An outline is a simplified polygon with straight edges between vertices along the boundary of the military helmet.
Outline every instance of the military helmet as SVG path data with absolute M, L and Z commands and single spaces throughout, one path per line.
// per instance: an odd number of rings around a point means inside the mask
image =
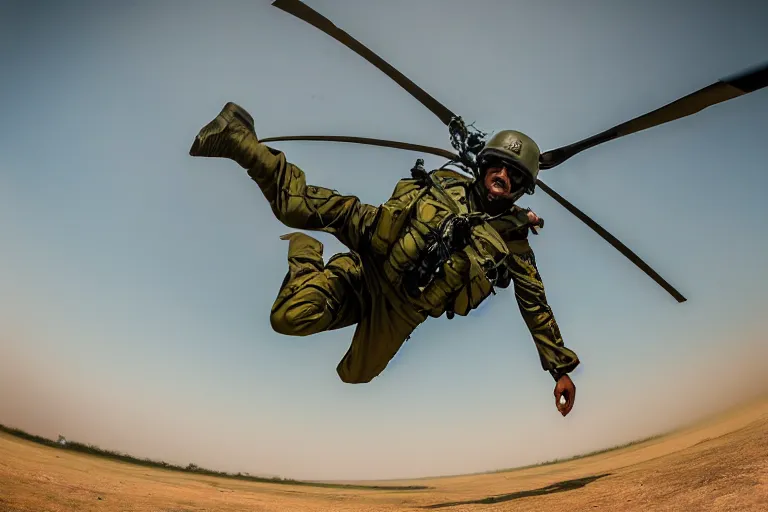
M 521 171 L 529 181 L 526 188 L 527 193 L 532 194 L 534 190 L 536 181 L 539 171 L 540 148 L 530 137 L 518 131 L 510 130 L 503 130 L 496 134 L 487 141 L 477 156 L 477 161 L 480 168 L 486 168 L 496 160 Z

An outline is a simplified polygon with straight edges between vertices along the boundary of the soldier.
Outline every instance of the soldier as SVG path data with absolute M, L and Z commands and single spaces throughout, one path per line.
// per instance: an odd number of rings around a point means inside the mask
M 357 324 L 350 347 L 336 369 L 345 383 L 367 383 L 381 373 L 415 328 L 429 317 L 466 315 L 495 291 L 513 283 L 518 307 L 535 343 L 543 369 L 549 371 L 556 383 L 554 393 L 557 408 L 564 417 L 572 410 L 576 389 L 568 374 L 580 363 L 576 354 L 565 347 L 546 295 L 527 237 L 528 229 L 539 221 L 536 215 L 513 204 L 525 193 L 533 193 L 539 168 L 539 148 L 527 135 L 506 130 L 491 138 L 478 155 L 480 179 L 474 180 L 445 168 L 429 173 L 416 169 L 413 178 L 399 181 L 390 199 L 378 207 L 362 203 L 358 197 L 307 184 L 304 171 L 287 161 L 283 153 L 259 143 L 252 118 L 242 107 L 228 102 L 216 118 L 201 129 L 190 150 L 190 156 L 228 158 L 238 163 L 259 186 L 277 219 L 290 228 L 331 233 L 350 250 L 323 261 L 323 244 L 306 234 L 295 231 L 280 238 L 288 241 L 288 271 L 270 313 L 271 327 L 280 334 L 304 336 Z

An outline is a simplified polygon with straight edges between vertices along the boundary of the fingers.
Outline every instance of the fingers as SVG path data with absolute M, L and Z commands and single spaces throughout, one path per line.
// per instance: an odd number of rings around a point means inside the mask
M 575 400 L 575 395 L 576 391 L 575 386 L 571 386 L 570 389 L 566 390 L 566 403 L 563 411 L 562 412 L 563 416 L 566 416 L 572 410 Z
M 571 402 L 567 396 L 567 392 L 563 392 L 560 397 L 556 397 L 556 406 L 558 410 L 562 416 L 566 416 L 570 410 L 571 406 Z
M 565 416 L 569 407 L 569 402 L 566 390 L 561 392 L 556 393 L 556 406 L 561 415 Z
M 564 417 L 569 414 L 572 409 L 574 402 L 575 394 L 575 390 L 566 392 L 566 402 L 561 412 Z
M 571 387 L 563 389 L 557 386 L 554 393 L 557 408 L 563 417 L 570 413 L 573 407 L 575 399 L 575 387 Z

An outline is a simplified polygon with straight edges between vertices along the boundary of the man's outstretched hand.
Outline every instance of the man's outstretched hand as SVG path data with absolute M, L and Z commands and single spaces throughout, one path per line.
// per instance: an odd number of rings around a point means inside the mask
M 573 406 L 575 398 L 576 389 L 574 384 L 567 374 L 560 377 L 556 384 L 554 391 L 554 395 L 556 400 L 556 406 L 559 412 L 565 417 L 571 410 Z M 561 403 L 561 398 L 565 398 L 564 403 Z

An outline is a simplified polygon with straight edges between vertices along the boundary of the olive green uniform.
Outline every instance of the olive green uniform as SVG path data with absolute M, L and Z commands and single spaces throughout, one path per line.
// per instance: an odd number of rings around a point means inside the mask
M 452 298 L 455 314 L 466 315 L 491 293 L 491 286 L 479 270 L 476 260 L 481 259 L 503 265 L 513 284 L 519 309 L 533 337 L 543 368 L 557 375 L 570 372 L 579 362 L 575 353 L 565 347 L 556 322 L 548 303 L 532 251 L 518 223 L 502 217 L 480 226 L 480 246 L 452 257 L 445 277 L 432 283 L 419 297 L 413 298 L 402 292 L 398 281 L 424 244 L 424 229 L 419 229 L 421 223 L 437 225 L 449 210 L 410 179 L 399 182 L 391 199 L 379 207 L 363 204 L 356 196 L 346 196 L 325 188 L 307 185 L 304 171 L 287 161 L 283 153 L 261 145 L 260 156 L 248 170 L 249 176 L 258 183 L 278 220 L 291 228 L 323 231 L 335 235 L 351 252 L 333 256 L 324 266 L 321 243 L 301 233 L 289 234 L 289 271 L 272 309 L 271 324 L 281 334 L 302 336 L 358 324 L 350 347 L 336 370 L 345 383 L 364 383 L 379 375 L 415 328 L 429 316 L 439 317 L 446 311 Z M 466 213 L 472 206 L 472 198 L 467 192 L 468 180 L 457 173 L 440 170 L 435 177 Z M 422 196 L 409 211 L 408 207 L 418 194 Z
M 231 103 L 201 131 L 189 152 L 192 156 L 223 157 L 236 161 L 259 186 L 277 219 L 290 228 L 329 232 L 351 251 L 335 255 L 324 265 L 321 243 L 301 232 L 283 236 L 289 243 L 288 257 L 289 269 L 270 313 L 272 329 L 282 334 L 304 336 L 357 324 L 352 343 L 336 369 L 344 383 L 367 383 L 381 373 L 415 328 L 430 316 L 438 317 L 446 313 L 464 316 L 494 292 L 492 283 L 501 288 L 513 283 L 518 306 L 538 350 L 542 367 L 557 379 L 580 364 L 576 354 L 565 347 L 556 322 L 547 301 L 532 251 L 527 241 L 527 225 L 520 222 L 520 208 L 495 218 L 482 213 L 470 191 L 471 180 L 453 171 L 436 171 L 421 179 L 401 179 L 389 200 L 378 207 L 362 203 L 357 197 L 307 184 L 304 171 L 287 161 L 284 154 L 258 142 L 249 113 Z M 427 247 L 434 247 L 441 229 L 460 216 L 472 226 L 466 244 L 453 249 L 438 267 L 442 272 L 425 280 L 412 281 L 413 269 L 423 264 Z

